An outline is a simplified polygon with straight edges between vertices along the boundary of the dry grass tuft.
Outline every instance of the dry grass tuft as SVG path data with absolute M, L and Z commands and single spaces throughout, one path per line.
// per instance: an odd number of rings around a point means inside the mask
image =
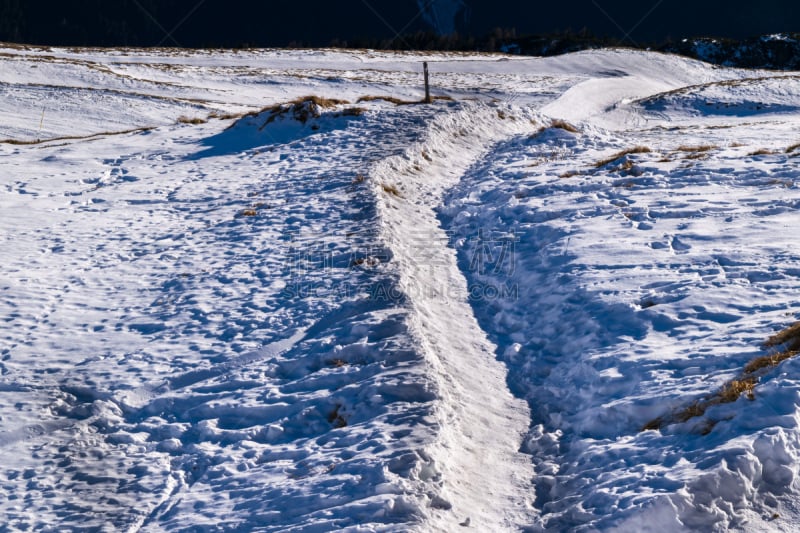
M 367 95 L 359 98 L 356 103 L 376 101 L 385 101 L 397 105 L 406 105 L 425 104 L 424 100 L 405 100 L 390 96 Z M 432 101 L 453 101 L 452 97 L 444 95 L 432 96 Z
M 686 407 L 667 417 L 660 417 L 644 425 L 641 431 L 652 430 L 658 430 L 671 423 L 683 423 L 695 418 L 703 416 L 710 407 L 726 403 L 732 403 L 738 400 L 745 393 L 749 400 L 755 400 L 754 389 L 758 382 L 758 378 L 750 376 L 732 380 L 723 385 L 721 389 L 701 400 L 696 400 Z
M 402 199 L 402 195 L 400 191 L 396 186 L 388 184 L 381 184 L 381 186 L 382 190 L 388 194 L 395 196 Z
M 619 170 L 626 171 L 631 171 L 634 167 L 634 162 L 629 159 L 625 161 L 619 166 Z
M 685 152 L 706 152 L 719 148 L 714 145 L 703 145 L 695 146 L 681 145 L 675 150 Z
M 180 116 L 177 120 L 178 123 L 184 124 L 188 124 L 197 125 L 204 124 L 208 121 L 202 118 L 196 117 L 191 118 L 186 116 Z
M 794 350 L 788 350 L 779 353 L 758 357 L 750 361 L 744 368 L 744 374 L 754 374 L 762 370 L 773 368 L 785 360 L 792 358 L 800 354 L 800 351 Z
M 43 141 L 37 140 L 23 140 L 11 139 L 1 140 L 0 143 L 4 144 L 24 146 L 25 145 L 32 145 L 39 144 Z
M 326 98 L 313 95 L 296 98 L 288 102 L 287 105 L 299 105 L 310 102 L 324 109 L 329 109 L 337 106 L 350 104 L 350 102 L 345 100 Z
M 340 428 L 347 427 L 348 423 L 342 412 L 343 406 L 337 405 L 335 409 L 330 413 L 328 415 L 327 419 L 330 424 L 336 428 Z
M 696 401 L 691 404 L 687 407 L 679 412 L 675 416 L 675 420 L 678 422 L 685 422 L 693 418 L 701 416 L 705 414 L 705 412 L 709 405 L 708 404 Z
M 649 153 L 653 151 L 650 148 L 645 146 L 635 146 L 637 147 L 630 148 L 617 153 L 610 157 L 597 162 L 594 166 L 596 168 L 600 168 L 616 161 L 620 159 L 629 155 L 636 154 Z
M 311 95 L 297 98 L 288 102 L 266 107 L 258 111 L 248 113 L 242 116 L 247 117 L 257 116 L 263 113 L 269 113 L 268 117 L 259 129 L 263 129 L 268 125 L 276 120 L 280 117 L 290 115 L 296 120 L 304 124 L 309 120 L 313 118 L 319 118 L 322 114 L 322 110 L 334 108 L 338 106 L 351 104 L 345 100 L 325 98 Z M 334 116 L 362 116 L 366 111 L 366 109 L 359 107 L 352 107 L 342 111 Z
M 564 130 L 571 133 L 579 133 L 578 128 L 571 124 L 563 120 L 559 119 L 555 119 L 550 123 L 550 128 L 555 128 Z
M 750 400 L 755 400 L 755 388 L 759 381 L 759 377 L 782 362 L 800 355 L 800 321 L 791 326 L 772 336 L 764 344 L 765 348 L 782 346 L 786 348 L 781 352 L 758 357 L 749 362 L 738 377 L 727 382 L 716 392 L 696 401 L 670 416 L 663 416 L 650 421 L 642 427 L 642 431 L 653 430 L 658 430 L 671 423 L 681 423 L 697 417 L 703 416 L 709 407 L 726 403 L 734 403 L 744 394 Z M 703 434 L 707 434 L 716 422 L 710 419 Z
M 748 156 L 754 156 L 769 155 L 773 155 L 776 153 L 772 150 L 764 148 L 763 148 L 758 150 L 757 150 L 748 154 Z
M 757 383 L 757 379 L 754 377 L 747 377 L 745 378 L 733 380 L 724 385 L 722 389 L 717 394 L 714 400 L 718 400 L 713 403 L 730 403 L 734 402 L 745 393 L 748 399 L 752 400 L 755 399 L 754 394 L 754 389 Z
M 790 188 L 794 187 L 794 182 L 791 180 L 780 179 L 774 178 L 775 179 L 770 179 L 768 182 L 769 185 L 781 186 L 786 188 Z
M 800 149 L 800 143 L 796 143 L 786 148 L 785 153 L 790 154 L 792 153 L 798 149 Z
M 341 111 L 341 116 L 353 116 L 355 117 L 362 116 L 366 113 L 366 109 L 362 107 L 348 107 Z
M 559 176 L 560 178 L 565 179 L 581 175 L 583 173 L 582 172 L 574 170 L 570 170 L 570 171 L 565 172 Z
M 220 120 L 224 120 L 237 119 L 241 118 L 246 115 L 242 113 L 221 113 L 213 112 L 208 115 L 207 119 L 210 120 L 215 119 Z
M 254 209 L 245 209 L 240 212 L 240 216 L 245 217 L 254 217 L 258 215 L 258 211 Z
M 406 105 L 418 103 L 414 101 L 403 100 L 399 98 L 388 96 L 363 96 L 356 101 L 359 103 L 376 101 L 380 100 L 388 102 L 397 105 Z
M 775 347 L 789 343 L 788 348 L 790 350 L 795 350 L 800 349 L 800 322 L 796 322 L 796 323 L 783 330 L 767 339 L 764 344 L 765 348 Z
M 21 145 L 35 145 L 59 141 L 82 140 L 93 140 L 102 138 L 108 136 L 117 136 L 150 131 L 156 128 L 152 127 L 142 127 L 121 131 L 103 132 L 99 133 L 84 135 L 62 136 L 44 139 L 28 140 L 6 139 L 0 140 L 0 144 Z
M 660 417 L 650 421 L 641 428 L 640 431 L 653 431 L 660 430 L 664 426 L 665 422 L 663 418 Z

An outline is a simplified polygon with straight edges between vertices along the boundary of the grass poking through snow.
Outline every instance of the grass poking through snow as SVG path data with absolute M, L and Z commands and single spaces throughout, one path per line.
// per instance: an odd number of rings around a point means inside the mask
M 35 145 L 59 141 L 82 140 L 89 140 L 98 139 L 109 136 L 116 136 L 123 135 L 146 132 L 155 129 L 154 127 L 141 127 L 122 131 L 110 132 L 104 132 L 86 135 L 62 136 L 52 138 L 31 140 L 5 139 L 0 140 L 0 144 L 19 145 Z
M 395 196 L 399 198 L 402 198 L 402 194 L 396 186 L 388 184 L 381 184 L 381 186 L 382 190 L 388 194 Z
M 199 125 L 204 124 L 208 121 L 202 118 L 196 117 L 179 116 L 177 120 L 178 123 L 185 124 Z
M 555 119 L 550 123 L 550 128 L 555 128 L 564 130 L 571 133 L 579 133 L 578 128 L 566 121 L 559 119 Z
M 703 145 L 695 146 L 681 145 L 675 150 L 683 152 L 695 152 L 693 153 L 702 152 L 708 152 L 719 147 L 712 145 Z
M 753 156 L 772 155 L 776 153 L 774 151 L 769 149 L 763 148 L 750 153 L 747 155 L 753 157 Z
M 357 103 L 377 101 L 385 101 L 397 105 L 406 105 L 425 104 L 424 100 L 404 100 L 396 97 L 388 96 L 367 95 L 358 98 Z M 453 101 L 453 97 L 442 95 L 437 96 L 432 96 L 432 101 Z
M 653 151 L 648 147 L 644 146 L 635 146 L 637 147 L 630 148 L 617 153 L 605 159 L 599 161 L 594 164 L 595 168 L 600 168 L 604 166 L 614 162 L 626 156 L 635 154 L 649 153 Z
M 755 400 L 755 389 L 761 376 L 784 361 L 796 357 L 800 352 L 800 321 L 774 335 L 765 341 L 764 348 L 783 348 L 779 352 L 757 357 L 749 362 L 738 377 L 725 383 L 719 390 L 670 415 L 666 415 L 655 419 L 643 426 L 642 431 L 653 430 L 658 430 L 672 423 L 682 423 L 697 417 L 703 416 L 710 407 L 722 404 L 735 402 L 744 395 L 750 400 Z M 716 422 L 709 419 L 702 429 L 703 434 L 710 432 Z
M 798 322 L 793 325 L 770 337 L 764 344 L 764 348 L 771 348 L 783 345 L 788 344 L 787 349 L 792 350 L 800 349 L 800 322 Z
M 800 143 L 796 143 L 786 148 L 785 152 L 788 154 L 791 154 L 800 148 Z

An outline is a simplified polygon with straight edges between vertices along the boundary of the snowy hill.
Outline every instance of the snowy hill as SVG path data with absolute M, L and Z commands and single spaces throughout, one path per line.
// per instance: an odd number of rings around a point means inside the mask
M 797 74 L 719 68 L 673 55 L 607 49 L 538 59 L 471 54 L 404 54 L 326 50 L 273 51 L 75 50 L 13 47 L 0 50 L 0 319 L 0 511 L 7 531 L 791 531 L 799 528 L 800 374 L 794 293 L 800 287 L 798 206 L 800 89 Z M 430 61 L 436 102 L 418 106 L 423 60 Z

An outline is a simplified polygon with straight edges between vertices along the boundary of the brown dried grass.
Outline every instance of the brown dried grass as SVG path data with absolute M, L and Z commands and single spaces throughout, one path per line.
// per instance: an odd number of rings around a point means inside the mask
M 652 151 L 649 147 L 643 146 L 637 146 L 619 152 L 609 157 L 599 161 L 594 164 L 595 168 L 600 168 L 616 161 L 620 159 L 629 155 L 647 153 L 651 153 Z
M 0 139 L 0 144 L 19 145 L 34 145 L 58 141 L 81 140 L 93 140 L 108 136 L 115 136 L 150 131 L 156 128 L 152 127 L 143 127 L 141 128 L 137 128 L 114 132 L 104 132 L 82 136 L 81 135 L 69 136 L 61 136 L 52 138 L 31 140 L 5 139 Z
M 682 409 L 672 414 L 659 417 L 649 422 L 642 427 L 641 431 L 658 430 L 671 423 L 681 423 L 704 415 L 709 407 L 722 404 L 735 402 L 744 395 L 750 400 L 755 400 L 755 388 L 759 381 L 760 376 L 781 363 L 800 354 L 800 321 L 769 337 L 764 344 L 764 348 L 785 347 L 780 352 L 757 357 L 747 363 L 739 376 L 725 383 L 720 389 L 700 400 L 696 400 Z M 716 422 L 710 419 L 703 434 L 710 432 Z
M 800 148 L 800 143 L 796 143 L 786 148 L 785 153 L 790 154 Z
M 800 348 L 800 321 L 799 321 L 767 339 L 764 344 L 766 348 L 779 346 L 787 343 L 791 343 L 788 349 L 796 349 Z
M 388 194 L 392 195 L 399 198 L 402 198 L 402 195 L 400 191 L 396 186 L 383 183 L 385 184 L 381 184 L 381 186 L 382 190 Z
M 178 123 L 185 124 L 199 125 L 204 124 L 208 121 L 202 118 L 196 117 L 179 116 L 177 120 Z
M 685 152 L 706 152 L 719 148 L 714 145 L 701 145 L 697 146 L 681 145 L 675 150 Z
M 564 130 L 571 133 L 579 133 L 580 131 L 578 128 L 566 121 L 559 119 L 554 119 L 550 124 L 550 128 L 555 128 Z

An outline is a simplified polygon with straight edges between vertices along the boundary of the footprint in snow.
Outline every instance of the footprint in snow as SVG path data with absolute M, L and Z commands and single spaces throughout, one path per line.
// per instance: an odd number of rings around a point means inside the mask
M 664 235 L 664 241 L 655 241 L 650 243 L 650 247 L 655 250 L 667 249 L 675 253 L 686 253 L 693 247 L 677 237 L 668 235 Z
M 680 239 L 677 236 L 672 238 L 671 243 L 671 247 L 674 251 L 679 252 L 685 252 L 691 249 L 691 246 Z

